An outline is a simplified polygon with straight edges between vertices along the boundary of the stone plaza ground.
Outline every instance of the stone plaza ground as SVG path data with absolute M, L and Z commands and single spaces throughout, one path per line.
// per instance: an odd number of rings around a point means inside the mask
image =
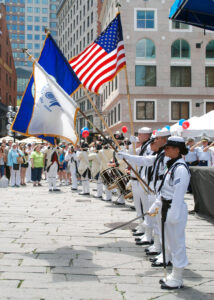
M 43 187 L 32 187 L 31 183 L 27 187 L 0 189 L 0 299 L 43 300 L 77 299 L 92 300 L 133 300 L 156 299 L 171 300 L 176 299 L 197 300 L 214 299 L 214 228 L 212 220 L 205 219 L 196 215 L 189 215 L 187 230 L 187 252 L 189 260 L 189 264 L 184 273 L 184 289 L 171 292 L 159 289 L 159 279 L 163 277 L 163 269 L 151 269 L 151 264 L 145 254 L 143 247 L 135 245 L 130 228 L 120 229 L 102 236 L 98 234 L 136 216 L 135 211 L 127 207 L 119 207 L 111 203 L 107 203 L 88 196 L 82 196 L 71 192 L 70 187 L 62 187 L 62 193 L 49 193 L 47 183 L 43 183 Z M 187 194 L 186 198 L 189 210 L 193 209 L 193 198 Z M 95 187 L 95 183 L 90 185 Z

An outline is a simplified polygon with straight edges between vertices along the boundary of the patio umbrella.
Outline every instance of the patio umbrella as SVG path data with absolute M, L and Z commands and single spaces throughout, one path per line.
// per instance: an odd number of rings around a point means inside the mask
M 170 11 L 169 18 L 176 21 L 183 23 L 188 24 L 199 27 L 209 30 L 214 30 L 214 1 L 212 0 L 176 0 L 172 6 Z

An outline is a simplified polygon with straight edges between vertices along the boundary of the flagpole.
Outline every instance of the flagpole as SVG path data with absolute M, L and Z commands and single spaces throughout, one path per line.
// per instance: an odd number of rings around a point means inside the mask
M 128 100 L 129 112 L 130 123 L 131 131 L 131 135 L 134 136 L 134 133 L 133 118 L 131 105 L 130 92 L 128 78 L 127 66 L 125 64 L 125 73 L 126 87 Z M 118 13 L 120 13 L 120 9 L 121 5 L 118 1 L 116 4 L 116 8 L 118 9 Z M 132 143 L 133 147 L 133 151 L 135 155 L 136 153 L 136 148 L 135 143 Z

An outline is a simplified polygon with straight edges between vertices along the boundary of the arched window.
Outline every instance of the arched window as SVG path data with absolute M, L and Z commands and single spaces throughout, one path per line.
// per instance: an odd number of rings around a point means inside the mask
M 139 58 L 155 58 L 155 45 L 153 41 L 149 39 L 143 39 L 139 41 L 138 41 L 136 45 L 136 57 Z
M 214 59 L 214 40 L 212 40 L 207 44 L 206 49 L 206 58 L 209 59 Z
M 171 58 L 182 59 L 189 59 L 190 57 L 190 47 L 188 42 L 182 39 L 181 40 L 177 40 L 172 43 L 171 50 Z

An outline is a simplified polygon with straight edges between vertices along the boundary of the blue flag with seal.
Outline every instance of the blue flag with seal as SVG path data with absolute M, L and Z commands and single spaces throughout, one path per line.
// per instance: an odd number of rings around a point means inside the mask
M 38 63 L 52 79 L 54 79 L 59 86 L 70 96 L 77 91 L 81 84 L 79 80 L 54 40 L 50 34 L 48 33 L 45 40 L 44 45 L 39 58 Z M 58 134 L 46 132 L 46 129 L 43 123 L 44 119 L 43 120 L 44 114 L 37 121 L 41 123 L 38 127 L 41 131 L 37 133 L 29 132 L 30 124 L 33 117 L 33 113 L 35 108 L 36 103 L 35 98 L 35 87 L 36 89 L 35 77 L 32 73 L 22 99 L 20 107 L 18 112 L 11 127 L 11 130 L 27 136 L 35 136 L 42 139 L 46 140 L 52 144 L 54 144 L 54 137 L 63 137 Z M 51 113 L 53 106 L 52 100 L 45 103 L 47 108 L 47 112 Z M 51 114 L 45 116 L 48 118 L 52 118 Z M 78 141 L 72 141 L 74 144 Z M 57 119 L 55 119 L 56 125 L 57 123 Z M 58 105 L 54 105 L 55 108 Z M 74 125 L 74 131 L 75 129 L 75 123 Z

